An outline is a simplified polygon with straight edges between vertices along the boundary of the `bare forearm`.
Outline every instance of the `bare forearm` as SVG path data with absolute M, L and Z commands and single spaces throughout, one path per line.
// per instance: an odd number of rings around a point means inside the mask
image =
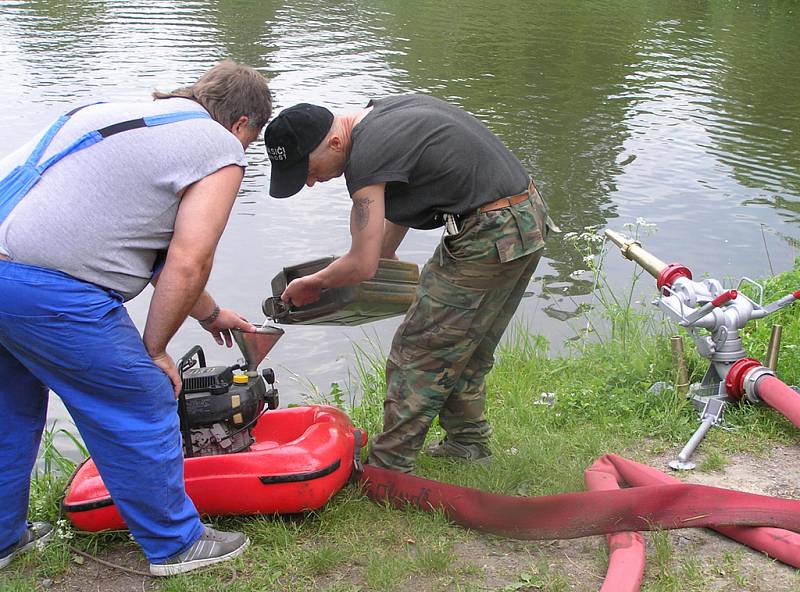
M 205 289 L 200 295 L 195 304 L 189 312 L 189 316 L 197 320 L 202 320 L 208 318 L 214 311 L 217 306 L 217 304 L 213 298 Z
M 192 310 L 202 314 L 198 306 L 205 303 L 200 298 L 210 272 L 210 265 L 192 265 L 175 263 L 171 266 L 168 262 L 161 273 L 151 301 L 143 337 L 144 343 L 149 354 L 154 355 L 164 352 L 169 341 Z
M 408 227 L 397 225 L 387 220 L 385 222 L 383 240 L 381 254 L 381 258 L 394 258 L 397 249 L 402 242 L 405 236 L 408 231 Z
M 347 254 L 331 263 L 328 267 L 314 274 L 294 279 L 287 287 L 281 296 L 283 302 L 290 302 L 296 306 L 302 306 L 318 301 L 322 289 L 335 288 L 354 284 L 373 277 L 376 273 L 380 257 L 384 226 L 384 184 L 378 184 L 363 188 L 352 196 L 353 204 L 351 210 L 350 225 L 352 241 L 351 246 Z
M 377 268 L 371 261 L 362 261 L 350 253 L 348 253 L 337 259 L 327 267 L 316 274 L 318 280 L 321 288 L 333 288 L 355 284 L 362 281 L 373 277 Z
M 188 315 L 200 321 L 209 317 L 214 312 L 217 307 L 217 303 L 214 299 L 205 289 L 200 295 L 200 296 Z M 158 274 L 151 279 L 151 283 L 154 288 L 158 285 Z

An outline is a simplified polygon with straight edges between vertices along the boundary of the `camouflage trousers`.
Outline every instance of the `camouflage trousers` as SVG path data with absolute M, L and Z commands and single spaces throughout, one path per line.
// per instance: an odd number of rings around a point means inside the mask
M 387 392 L 384 404 L 384 430 L 373 439 L 368 463 L 405 472 L 411 471 L 433 420 L 437 415 L 448 439 L 464 444 L 487 445 L 492 430 L 485 416 L 486 397 L 485 378 L 493 366 L 495 349 L 520 302 L 543 252 L 548 220 L 545 205 L 532 184 L 528 200 L 503 209 L 469 214 L 461 219 L 459 232 L 453 236 L 445 236 L 422 271 L 414 301 L 394 337 L 386 368 Z

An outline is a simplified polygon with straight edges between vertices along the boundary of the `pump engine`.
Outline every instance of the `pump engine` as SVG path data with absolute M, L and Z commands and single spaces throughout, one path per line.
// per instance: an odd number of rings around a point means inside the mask
M 277 408 L 279 404 L 278 392 L 274 385 L 275 381 L 274 371 L 270 368 L 257 372 L 252 365 L 206 366 L 204 352 L 200 346 L 194 346 L 179 362 L 178 367 L 182 380 L 182 389 L 179 399 L 179 414 L 186 457 L 230 454 L 248 450 L 253 442 L 252 429 L 263 412 Z

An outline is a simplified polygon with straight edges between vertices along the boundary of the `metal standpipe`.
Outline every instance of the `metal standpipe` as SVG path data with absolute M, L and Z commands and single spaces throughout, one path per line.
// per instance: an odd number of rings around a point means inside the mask
M 765 366 L 774 371 L 777 369 L 778 357 L 779 356 L 780 344 L 782 333 L 782 325 L 776 324 L 772 326 L 771 333 L 765 357 Z
M 624 257 L 637 263 L 654 278 L 658 278 L 662 271 L 668 267 L 667 264 L 645 250 L 638 241 L 624 237 L 624 236 L 609 229 L 605 229 L 605 234 L 620 250 Z
M 604 235 L 620 249 L 624 257 L 637 263 L 658 281 L 659 297 L 653 303 L 677 324 L 685 329 L 694 340 L 699 354 L 709 361 L 709 366 L 701 383 L 690 388 L 690 399 L 699 412 L 700 425 L 682 449 L 677 459 L 668 464 L 674 469 L 692 469 L 696 465 L 689 460 L 712 426 L 722 424 L 725 406 L 739 400 L 742 393 L 732 392 L 730 385 L 738 381 L 741 370 L 734 372 L 736 378 L 728 375 L 735 368 L 749 368 L 753 363 L 761 365 L 748 356 L 742 345 L 740 331 L 749 321 L 762 318 L 792 303 L 800 297 L 800 289 L 765 306 L 734 289 L 725 290 L 718 280 L 709 278 L 695 282 L 689 269 L 679 264 L 667 264 L 643 249 L 639 242 L 607 229 Z M 800 406 L 780 384 L 766 390 L 777 402 L 763 401 L 799 425 L 800 421 Z M 689 384 L 680 337 L 672 337 L 671 344 L 676 391 L 684 393 Z M 773 373 L 776 367 L 781 333 L 781 325 L 775 325 L 772 331 L 765 364 Z M 742 278 L 738 284 L 748 283 L 755 286 L 763 296 L 763 288 L 748 278 Z M 750 396 L 749 402 L 762 402 Z
M 688 371 L 684 355 L 683 339 L 679 336 L 672 336 L 670 340 L 673 368 L 675 375 L 675 389 L 678 394 L 685 394 L 689 391 Z

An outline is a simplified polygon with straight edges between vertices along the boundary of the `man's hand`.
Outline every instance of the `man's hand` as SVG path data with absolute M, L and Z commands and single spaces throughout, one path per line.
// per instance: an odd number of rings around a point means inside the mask
M 177 399 L 180 393 L 182 386 L 182 382 L 177 368 L 172 358 L 164 351 L 150 356 L 155 365 L 163 371 L 172 383 L 175 397 Z
M 244 332 L 255 332 L 256 327 L 245 319 L 240 315 L 231 309 L 224 308 L 220 308 L 220 312 L 212 322 L 206 323 L 201 322 L 200 325 L 206 330 L 211 333 L 218 345 L 223 345 L 223 343 L 228 347 L 232 347 L 233 341 L 230 329 L 238 329 Z
M 308 276 L 298 278 L 291 281 L 281 296 L 283 302 L 290 303 L 296 306 L 302 306 L 313 303 L 318 301 L 320 297 L 322 288 L 322 282 L 314 276 L 318 274 L 313 274 Z

